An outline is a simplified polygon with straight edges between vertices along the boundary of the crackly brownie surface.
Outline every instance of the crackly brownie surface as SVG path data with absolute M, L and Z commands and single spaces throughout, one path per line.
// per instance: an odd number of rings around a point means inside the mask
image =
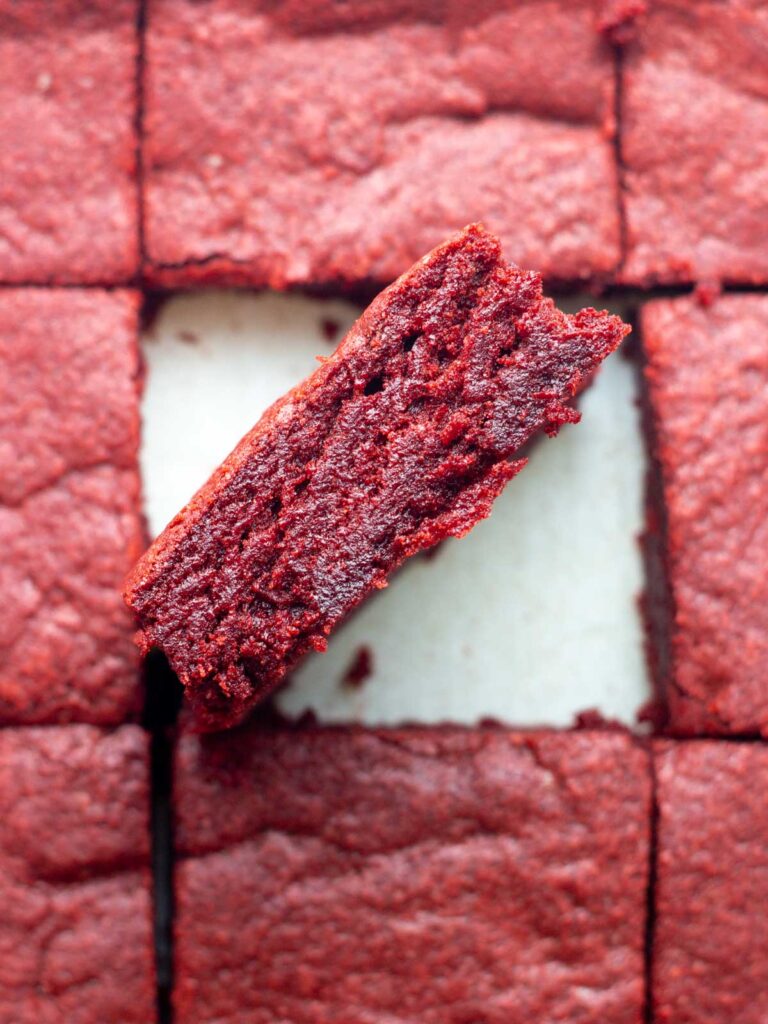
M 146 735 L 136 726 L 125 726 L 111 733 L 86 724 L 60 727 L 0 729 L 0 1020 L 12 1024 L 102 1024 L 106 1021 L 146 1024 L 154 1019 L 154 979 L 149 868 L 148 747 Z
M 756 744 L 739 744 L 703 740 L 686 742 L 659 741 L 655 753 L 659 815 L 655 923 L 652 953 L 652 981 L 653 1021 L 657 1024 L 721 1024 L 725 1021 L 761 1024 L 768 1018 L 768 964 L 764 952 L 768 945 L 768 926 L 764 909 L 768 894 L 768 823 L 764 796 L 768 778 L 768 751 Z
M 588 0 L 543 2 L 484 0 L 480 4 L 388 1 L 331 5 L 323 0 L 295 0 L 281 4 L 232 0 L 149 0 L 145 78 L 145 154 L 147 274 L 164 286 L 216 281 L 261 286 L 387 284 L 450 233 L 478 219 L 500 235 L 512 260 L 557 279 L 604 277 L 613 271 L 619 260 L 619 220 L 613 133 L 614 57 L 597 30 L 603 5 Z
M 623 65 L 622 139 L 628 255 L 623 277 L 636 284 L 693 280 L 768 282 L 768 55 L 768 6 L 761 0 L 656 0 L 636 28 Z
M 684 733 L 768 733 L 768 586 L 763 568 L 768 536 L 768 297 L 730 294 L 705 307 L 695 299 L 660 300 L 644 305 L 641 320 L 651 441 L 655 463 L 648 542 L 650 574 L 649 614 L 655 673 L 667 703 L 670 729 Z
M 473 226 L 440 246 L 376 299 L 336 350 L 314 374 L 273 406 L 145 555 L 134 571 L 126 594 L 141 624 L 143 646 L 163 648 L 205 725 L 229 724 L 274 687 L 305 651 L 324 648 L 330 631 L 407 557 L 452 535 L 461 536 L 490 511 L 491 503 L 524 462 L 510 460 L 521 444 L 541 429 L 554 433 L 560 424 L 578 418 L 566 403 L 628 330 L 617 318 L 588 309 L 568 318 L 542 297 L 539 276 L 504 263 L 496 238 Z
M 0 281 L 19 283 L 123 283 L 138 271 L 138 219 L 135 171 L 137 139 L 135 134 L 139 4 L 136 0 L 56 0 L 0 0 L 0 277 Z
M 251 728 L 216 736 L 184 736 L 177 752 L 175 779 L 177 862 L 176 871 L 175 1007 L 178 1024 L 290 1021 L 294 1024 L 357 1024 L 394 1019 L 438 1024 L 483 1021 L 528 1024 L 532 1021 L 640 1024 L 643 998 L 643 943 L 648 853 L 649 783 L 647 756 L 625 733 L 512 733 L 500 729 L 414 728 L 397 730 L 317 729 L 264 732 Z
M 140 706 L 139 667 L 132 639 L 133 624 L 119 596 L 124 576 L 143 545 L 137 460 L 138 434 L 138 398 L 137 295 L 125 291 L 12 289 L 0 291 L 0 540 L 0 722 L 43 722 L 75 720 L 114 724 L 137 712 Z

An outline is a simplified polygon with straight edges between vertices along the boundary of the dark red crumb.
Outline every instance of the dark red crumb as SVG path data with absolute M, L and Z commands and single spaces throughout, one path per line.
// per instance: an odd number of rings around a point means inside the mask
M 327 342 L 333 343 L 338 339 L 341 329 L 340 323 L 333 318 L 321 318 L 320 325 L 322 335 Z
M 702 280 L 697 283 L 694 290 L 694 296 L 701 306 L 706 309 L 713 305 L 722 292 L 722 283 L 716 280 L 710 280 L 706 281 Z
M 574 728 L 577 730 L 598 730 L 628 732 L 626 725 L 617 719 L 604 716 L 600 710 L 595 708 L 590 708 L 578 713 L 574 719 Z
M 197 344 L 200 340 L 198 335 L 194 332 L 189 330 L 181 330 L 177 332 L 177 337 L 183 342 L 190 344 Z
M 666 706 L 662 700 L 658 698 L 652 698 L 645 702 L 638 711 L 636 717 L 638 724 L 648 724 L 654 733 L 661 733 L 665 729 L 668 717 Z
M 373 659 L 371 650 L 366 644 L 358 648 L 343 677 L 342 681 L 343 685 L 354 688 L 360 688 L 373 672 Z
M 567 317 L 542 295 L 541 278 L 504 262 L 498 240 L 476 225 L 446 241 L 378 296 L 334 351 L 308 378 L 271 408 L 138 563 L 127 583 L 127 600 L 138 617 L 142 649 L 161 648 L 182 682 L 203 729 L 232 725 L 278 686 L 304 653 L 325 649 L 328 636 L 365 597 L 386 585 L 388 577 L 408 558 L 450 536 L 462 536 L 490 512 L 494 499 L 525 463 L 520 450 L 538 432 L 554 435 L 562 424 L 579 420 L 570 402 L 629 330 L 619 319 L 589 308 Z

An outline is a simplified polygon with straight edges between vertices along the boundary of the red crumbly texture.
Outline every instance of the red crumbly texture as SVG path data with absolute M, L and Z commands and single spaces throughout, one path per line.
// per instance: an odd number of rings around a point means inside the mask
M 768 818 L 764 799 L 768 780 L 768 750 L 757 744 L 738 744 L 703 740 L 686 742 L 656 741 L 655 752 L 659 817 L 654 939 L 652 953 L 652 1019 L 655 1024 L 763 1024 L 768 1018 L 768 964 L 763 952 L 768 946 L 768 922 L 764 910 L 768 896 Z
M 638 1024 L 642 1021 L 644 932 L 649 851 L 650 786 L 648 754 L 626 735 L 601 733 L 512 733 L 500 729 L 418 728 L 392 730 L 330 729 L 237 732 L 202 738 L 186 734 L 177 750 L 175 776 L 176 840 L 175 1007 L 177 1024 L 267 1024 L 278 1020 L 301 1024 L 406 1020 L 434 1024 L 527 1024 L 554 1020 L 568 1024 Z
M 621 276 L 625 282 L 642 286 L 702 279 L 742 283 L 768 282 L 768 21 L 768 7 L 763 0 L 656 0 L 638 26 L 623 63 L 621 137 L 628 256 Z
M 644 305 L 641 316 L 647 402 L 654 462 L 646 546 L 650 577 L 646 605 L 651 633 L 653 673 L 667 705 L 667 729 L 676 734 L 768 734 L 768 584 L 764 570 L 768 536 L 768 297 L 730 294 L 704 306 L 695 298 L 660 300 Z
M 3 729 L 0 736 L 0 1021 L 16 1024 L 103 1024 L 107 1021 L 142 1024 L 154 1021 L 155 992 L 149 852 L 149 753 L 147 737 L 137 726 L 126 726 L 110 733 L 86 724 L 62 727 Z
M 142 648 L 161 647 L 185 687 L 203 729 L 232 724 L 277 686 L 305 651 L 325 649 L 328 634 L 369 593 L 386 585 L 387 578 L 406 558 L 448 536 L 462 536 L 491 511 L 492 502 L 524 462 L 510 460 L 522 444 L 542 429 L 553 435 L 562 423 L 576 421 L 577 414 L 565 405 L 629 330 L 618 318 L 588 309 L 568 318 L 542 297 L 540 277 L 504 263 L 497 240 L 475 225 L 433 251 L 377 299 L 315 373 L 273 406 L 141 559 L 127 583 L 127 600 L 138 616 Z
M 219 283 L 278 288 L 307 285 L 341 289 L 389 283 L 447 235 L 473 220 L 482 220 L 499 235 L 516 263 L 539 269 L 548 279 L 606 279 L 617 269 L 620 253 L 618 182 L 613 148 L 615 77 L 613 52 L 598 31 L 603 5 L 593 0 L 555 0 L 547 3 L 377 0 L 361 4 L 330 4 L 322 0 L 243 4 L 240 0 L 148 0 L 144 128 L 146 275 L 153 284 L 169 287 Z
M 360 688 L 372 674 L 373 670 L 373 656 L 370 647 L 363 645 L 358 648 L 343 677 L 342 681 L 343 685 L 353 688 Z
M 139 714 L 141 699 L 139 659 L 132 640 L 133 625 L 119 594 L 124 576 L 144 546 L 137 461 L 139 414 L 138 296 L 132 292 L 65 289 L 8 289 L 0 290 L 0 545 L 3 555 L 0 570 L 0 723 L 44 723 L 76 720 L 111 725 Z
M 22 0 L 0 0 L 0 271 L 0 281 L 23 284 L 69 283 L 114 284 L 127 282 L 139 273 L 136 122 L 139 0 Z

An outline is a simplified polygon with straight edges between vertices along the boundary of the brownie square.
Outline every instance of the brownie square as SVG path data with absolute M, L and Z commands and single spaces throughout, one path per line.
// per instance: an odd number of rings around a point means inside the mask
M 617 317 L 588 308 L 568 317 L 543 296 L 540 277 L 505 262 L 497 238 L 473 225 L 436 248 L 376 298 L 328 359 L 271 407 L 149 549 L 129 576 L 126 594 L 141 627 L 142 648 L 161 647 L 184 686 L 200 725 L 210 729 L 234 724 L 273 690 L 307 651 L 326 649 L 328 635 L 367 597 L 381 588 L 405 559 L 449 537 L 461 537 L 490 512 L 494 499 L 525 463 L 519 450 L 540 431 L 553 436 L 562 424 L 579 420 L 569 403 L 630 329 Z
M 450 233 L 478 219 L 500 236 L 512 260 L 554 279 L 601 278 L 613 272 L 620 256 L 617 178 L 613 151 L 614 57 L 597 30 L 602 6 L 597 0 L 520 3 L 516 0 L 437 4 L 432 0 L 331 4 L 318 0 L 244 4 L 236 0 L 149 0 L 146 50 L 144 163 L 147 276 L 156 284 L 222 283 L 282 288 L 294 285 L 346 286 L 386 284 Z
M 703 280 L 765 283 L 768 279 L 768 59 L 768 9 L 762 0 L 723 3 L 718 0 L 655 0 L 628 47 L 623 72 L 621 143 L 624 171 L 627 255 L 623 278 L 633 284 Z
M 0 281 L 15 283 L 122 283 L 134 277 L 138 270 L 138 203 L 136 178 L 137 110 L 138 0 L 22 0 L 0 0 L 0 271 Z
M 154 968 L 149 861 L 148 737 L 136 726 L 125 726 L 111 733 L 86 725 L 45 728 L 0 729 L 0 1020 L 7 1023 L 102 1024 L 106 1021 L 146 1024 L 154 1019 Z
M 649 828 L 649 769 L 647 753 L 622 733 L 523 733 L 443 727 L 373 730 L 346 728 L 264 731 L 252 727 L 235 733 L 183 737 L 177 750 L 175 772 L 176 843 L 175 1006 L 177 1024 L 230 1021 L 359 1024 L 384 1020 L 419 1020 L 425 1024 L 547 1021 L 640 1024 L 643 1004 L 643 956 Z
M 0 723 L 42 723 L 75 720 L 111 725 L 137 713 L 141 702 L 138 654 L 132 641 L 133 623 L 119 595 L 124 575 L 143 549 L 143 538 L 137 458 L 139 419 L 138 295 L 125 291 L 18 289 L 0 290 L 0 544 L 3 552 L 0 575 Z
M 725 1021 L 761 1024 L 768 1018 L 768 923 L 763 909 L 768 898 L 768 817 L 765 810 L 765 790 L 768 783 L 768 751 L 761 745 L 700 740 L 685 742 L 658 741 L 655 750 L 659 815 L 657 880 L 655 890 L 655 923 L 652 953 L 652 1020 L 658 1024 L 721 1024 Z
M 707 307 L 692 297 L 647 303 L 641 314 L 647 405 L 654 461 L 646 549 L 649 572 L 647 604 L 654 674 L 667 706 L 669 728 L 677 734 L 768 734 L 768 584 L 763 566 L 768 545 L 768 296 L 728 294 Z

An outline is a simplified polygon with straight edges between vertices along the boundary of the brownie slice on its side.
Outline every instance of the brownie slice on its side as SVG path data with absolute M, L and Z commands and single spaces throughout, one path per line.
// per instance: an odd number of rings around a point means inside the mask
M 0 0 L 0 275 L 0 282 L 23 284 L 123 284 L 133 281 L 139 270 L 139 228 L 136 148 L 139 0 Z
M 138 295 L 127 291 L 0 289 L 0 548 L 0 723 L 31 723 L 77 721 L 114 725 L 140 713 L 141 697 L 139 661 L 132 639 L 133 625 L 120 596 L 124 576 L 144 545 L 137 460 L 139 421 Z
M 279 683 L 298 658 L 310 649 L 322 650 L 332 629 L 408 557 L 450 536 L 461 536 L 490 512 L 492 502 L 524 462 L 511 460 L 521 445 L 542 429 L 553 435 L 561 424 L 579 418 L 566 404 L 629 330 L 618 318 L 588 309 L 568 318 L 542 297 L 540 277 L 505 263 L 497 239 L 473 226 L 437 248 L 376 299 L 335 351 L 308 379 L 281 399 L 265 415 L 138 563 L 128 584 L 127 599 L 138 615 L 144 648 L 161 647 L 186 688 L 203 727 L 232 724 Z
M 722 1024 L 728 1020 L 742 1024 L 763 1024 L 768 1018 L 768 920 L 764 910 L 768 896 L 768 816 L 764 799 L 768 780 L 768 750 L 757 744 L 701 740 L 684 742 L 658 741 L 655 746 L 656 789 L 659 812 L 657 880 L 655 888 L 655 923 L 652 950 L 652 1021 L 656 1024 Z
M 327 0 L 286 0 L 280 3 L 244 3 L 240 0 L 148 0 L 144 76 L 145 275 L 163 288 L 218 283 L 277 288 L 312 285 L 326 288 L 387 285 L 427 251 L 470 220 L 481 220 L 500 236 L 511 258 L 556 280 L 604 279 L 614 274 L 620 259 L 619 195 L 614 145 L 615 57 L 596 27 L 604 19 L 604 0 L 483 0 L 479 2 L 420 0 L 332 3 Z
M 110 1020 L 124 1024 L 148 1024 L 155 1019 L 154 958 L 152 940 L 151 877 L 149 867 L 149 749 L 146 735 L 137 726 L 124 726 L 110 733 L 88 725 L 0 729 L 0 1020 L 7 1024 L 101 1024 Z
M 645 361 L 646 401 L 653 454 L 646 549 L 648 569 L 647 607 L 653 674 L 666 707 L 668 729 L 675 734 L 768 734 L 768 583 L 764 569 L 768 542 L 768 297 L 730 294 L 705 307 L 693 297 L 650 302 L 642 309 L 641 322 Z
M 417 728 L 382 730 L 340 728 L 263 731 L 250 727 L 224 735 L 183 737 L 177 751 L 175 773 L 175 831 L 179 857 L 175 872 L 175 1019 L 180 1024 L 234 1021 L 322 1024 L 401 1020 L 436 1024 L 561 1022 L 568 1024 L 641 1024 L 644 998 L 644 938 L 649 851 L 650 779 L 648 754 L 626 734 L 605 732 L 515 733 L 500 729 Z
M 637 21 L 622 64 L 621 144 L 628 253 L 621 275 L 627 283 L 645 286 L 659 282 L 722 280 L 735 283 L 768 283 L 768 18 L 765 0 L 652 0 L 647 15 Z

